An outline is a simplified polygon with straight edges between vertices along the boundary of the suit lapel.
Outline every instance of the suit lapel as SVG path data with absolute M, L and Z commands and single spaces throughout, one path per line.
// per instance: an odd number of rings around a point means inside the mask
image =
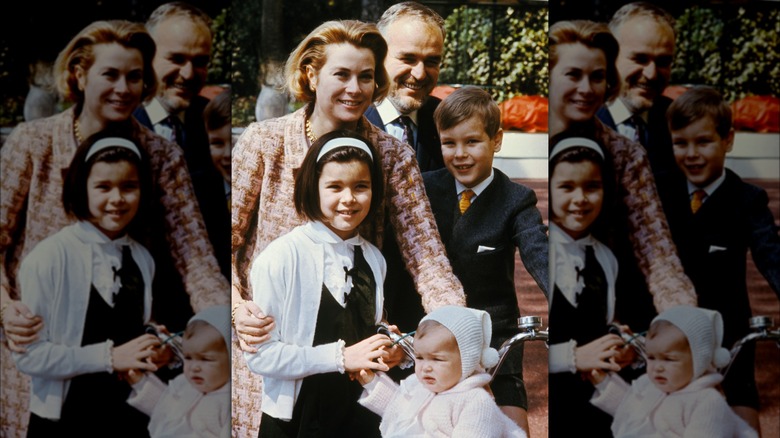
M 617 131 L 617 127 L 613 118 L 611 114 L 606 106 L 602 106 L 597 112 L 596 115 L 604 124 L 613 130 Z
M 386 132 L 385 126 L 374 104 L 371 104 L 364 114 L 367 119 L 375 126 L 382 130 L 382 131 Z

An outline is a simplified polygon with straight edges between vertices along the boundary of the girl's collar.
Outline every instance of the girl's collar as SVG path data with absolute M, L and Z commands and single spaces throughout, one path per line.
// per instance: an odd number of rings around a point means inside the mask
M 128 235 L 126 234 L 116 239 L 111 239 L 90 222 L 85 220 L 80 220 L 76 225 L 76 231 L 80 238 L 86 242 L 100 244 L 107 244 L 112 243 L 120 246 L 125 245 L 129 245 L 130 239 Z
M 348 244 L 354 246 L 358 246 L 362 245 L 364 241 L 358 233 L 352 238 L 344 240 L 327 227 L 325 224 L 320 221 L 310 221 L 304 225 L 304 232 L 315 240 L 323 243 L 338 244 Z
M 584 237 L 579 239 L 575 239 L 568 234 L 561 228 L 551 221 L 550 220 L 549 227 L 550 231 L 549 236 L 549 240 L 554 243 L 573 244 L 580 246 L 593 245 L 595 240 L 591 234 L 589 234 Z

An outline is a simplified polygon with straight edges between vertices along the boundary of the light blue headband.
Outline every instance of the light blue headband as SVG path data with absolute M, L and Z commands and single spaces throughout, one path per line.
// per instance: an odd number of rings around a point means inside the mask
M 553 157 L 566 149 L 577 147 L 582 147 L 594 150 L 604 159 L 605 158 L 604 153 L 600 146 L 594 141 L 590 139 L 582 137 L 570 137 L 572 138 L 567 138 L 560 141 L 555 145 L 548 158 L 552 159 Z
M 112 147 L 120 147 L 129 149 L 135 153 L 140 159 L 142 154 L 134 143 L 124 138 L 116 137 L 107 137 L 109 138 L 104 138 L 97 141 L 91 146 L 89 151 L 86 156 L 85 162 L 89 160 L 90 157 L 101 150 Z
M 363 141 L 350 137 L 340 137 L 327 141 L 321 148 L 317 157 L 317 163 L 327 153 L 335 149 L 348 146 L 355 147 L 364 151 L 368 154 L 373 162 L 373 155 L 368 145 Z

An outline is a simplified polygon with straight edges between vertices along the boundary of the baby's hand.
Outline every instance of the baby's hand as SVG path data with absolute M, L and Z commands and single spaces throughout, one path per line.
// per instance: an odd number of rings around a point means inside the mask
M 590 373 L 586 373 L 586 375 L 589 381 L 594 385 L 596 385 L 602 382 L 606 377 L 606 373 L 602 370 L 597 369 L 593 369 Z
M 142 380 L 142 377 L 143 379 L 145 373 L 140 370 L 131 369 L 124 375 L 125 379 L 130 385 L 134 385 Z
M 368 384 L 374 380 L 375 374 L 372 370 L 364 369 L 360 370 L 357 374 L 357 379 L 362 386 L 364 386 Z

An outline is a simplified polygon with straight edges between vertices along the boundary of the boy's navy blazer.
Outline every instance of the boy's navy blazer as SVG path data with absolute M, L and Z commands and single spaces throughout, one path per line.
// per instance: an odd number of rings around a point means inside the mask
M 691 212 L 687 184 L 683 177 L 659 179 L 658 188 L 667 218 L 683 267 L 695 286 L 700 307 L 718 309 L 723 315 L 726 331 L 724 339 L 725 345 L 730 345 L 739 337 L 749 332 L 748 323 L 751 313 L 748 297 L 746 263 L 749 249 L 756 266 L 776 293 L 780 294 L 780 237 L 772 214 L 768 207 L 768 197 L 765 190 L 745 182 L 731 170 L 726 169 L 726 179 L 702 205 L 695 215 Z
M 433 96 L 428 96 L 421 107 L 418 111 L 417 116 L 418 129 L 417 134 L 417 145 L 414 147 L 421 172 L 424 172 L 443 168 L 444 164 L 441 151 L 441 146 L 437 130 L 434 122 L 433 115 L 441 100 Z M 381 118 L 374 104 L 371 104 L 364 114 L 370 122 L 385 132 L 385 124 Z
M 548 290 L 548 250 L 547 231 L 537 207 L 537 200 L 534 190 L 513 182 L 501 171 L 494 169 L 494 180 L 473 202 L 464 215 L 460 215 L 454 177 L 445 168 L 423 174 L 426 189 L 442 240 L 445 246 L 454 271 L 463 284 L 467 297 L 467 306 L 487 310 L 494 318 L 492 325 L 505 333 L 498 333 L 493 342 L 494 348 L 507 335 L 516 334 L 519 314 L 514 281 L 515 247 L 519 248 L 522 260 L 526 269 L 546 295 Z M 478 253 L 479 245 L 496 249 Z
M 658 178 L 663 175 L 670 173 L 679 173 L 674 158 L 671 137 L 666 116 L 666 112 L 673 100 L 663 95 L 655 99 L 648 113 L 647 132 L 647 146 L 645 146 L 654 176 Z M 606 106 L 602 106 L 597 112 L 596 115 L 605 125 L 617 132 L 617 127 L 615 122 Z

